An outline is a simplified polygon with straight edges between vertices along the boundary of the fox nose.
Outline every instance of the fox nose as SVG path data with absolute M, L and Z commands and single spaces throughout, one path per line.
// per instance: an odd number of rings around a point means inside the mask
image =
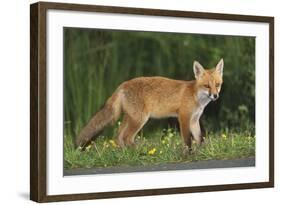
M 214 101 L 218 99 L 219 95 L 217 94 L 209 94 L 209 97 L 212 98 L 210 99 Z

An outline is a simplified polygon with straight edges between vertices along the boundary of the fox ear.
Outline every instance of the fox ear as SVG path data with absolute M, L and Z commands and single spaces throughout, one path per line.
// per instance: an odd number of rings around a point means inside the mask
M 216 66 L 216 71 L 222 76 L 223 75 L 223 71 L 224 63 L 223 59 L 221 59 Z
M 203 67 L 199 62 L 195 61 L 194 61 L 193 65 L 193 69 L 196 80 L 197 79 L 201 76 L 202 76 L 202 75 L 204 72 L 204 68 Z

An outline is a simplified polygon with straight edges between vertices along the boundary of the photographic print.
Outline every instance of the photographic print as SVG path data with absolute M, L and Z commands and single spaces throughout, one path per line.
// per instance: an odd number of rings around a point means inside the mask
M 121 31 L 73 28 L 64 28 L 64 168 L 66 174 L 99 173 L 180 169 L 210 168 L 240 166 L 255 166 L 255 37 L 189 34 L 168 33 L 137 31 Z
M 135 8 L 41 2 L 31 5 L 30 10 L 30 179 L 30 200 L 44 202 L 185 193 L 274 187 L 274 17 Z

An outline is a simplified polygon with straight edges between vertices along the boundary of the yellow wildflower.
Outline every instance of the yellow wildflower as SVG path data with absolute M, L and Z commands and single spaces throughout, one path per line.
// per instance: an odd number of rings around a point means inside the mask
M 85 148 L 87 152 L 88 151 L 91 149 L 92 145 L 91 144 L 89 145 Z
M 117 145 L 114 140 L 109 140 L 110 144 L 114 147 L 117 147 Z
M 109 145 L 106 140 L 103 144 L 104 147 L 107 148 L 109 147 Z
M 149 156 L 150 155 L 154 155 L 156 151 L 156 148 L 154 148 L 148 151 Z
M 168 136 L 169 138 L 173 137 L 173 133 L 169 133 Z
M 224 139 L 226 139 L 228 137 L 224 134 L 223 133 L 221 137 Z

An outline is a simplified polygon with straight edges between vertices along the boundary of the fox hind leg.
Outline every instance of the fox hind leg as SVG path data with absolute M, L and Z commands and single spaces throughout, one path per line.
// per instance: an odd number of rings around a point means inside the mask
M 120 147 L 124 147 L 125 145 L 125 133 L 128 126 L 128 115 L 125 114 L 123 118 L 123 120 L 119 128 L 118 133 L 118 143 Z
M 126 135 L 126 137 L 125 141 L 126 145 L 130 146 L 134 145 L 135 137 L 140 130 L 141 130 L 144 125 L 148 120 L 148 118 L 147 116 L 143 118 L 139 118 L 142 120 L 135 121 L 137 120 L 130 119 L 128 123 L 128 127 Z
M 126 114 L 120 128 L 120 131 L 118 137 L 118 141 L 120 146 L 123 147 L 126 145 L 131 146 L 134 144 L 134 140 L 136 135 L 147 121 L 149 116 L 136 118 L 135 119 Z M 134 120 L 137 119 L 139 120 Z

